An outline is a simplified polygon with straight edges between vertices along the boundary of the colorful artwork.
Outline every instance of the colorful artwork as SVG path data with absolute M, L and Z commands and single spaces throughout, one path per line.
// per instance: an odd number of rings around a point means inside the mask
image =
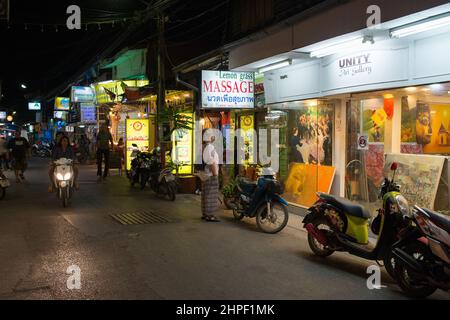
M 442 173 L 445 158 L 437 156 L 417 155 L 387 154 L 384 171 L 387 177 L 392 177 L 392 173 L 389 168 L 393 162 L 397 162 L 399 165 L 396 173 L 395 180 L 401 187 L 401 192 L 405 197 L 409 201 L 410 205 L 416 205 L 433 210 L 438 187 Z
M 379 143 L 384 142 L 385 123 L 388 116 L 384 110 L 384 99 L 367 99 L 361 101 L 362 119 L 363 133 L 368 134 L 370 143 Z
M 321 166 L 310 164 L 305 164 L 295 163 L 291 165 L 288 176 L 285 182 L 285 192 L 284 196 L 287 201 L 303 206 L 308 207 L 312 206 L 317 200 L 316 191 L 329 193 L 331 188 L 335 173 L 335 167 Z
M 290 117 L 290 141 L 289 145 L 290 153 L 290 162 L 319 164 L 332 166 L 332 146 L 333 128 L 334 110 L 333 106 L 324 105 L 322 106 L 303 107 L 298 111 L 291 111 L 289 115 Z
M 401 102 L 402 100 L 402 112 L 401 121 L 402 125 L 401 132 L 401 142 L 406 143 L 416 143 L 416 118 L 417 110 L 415 105 L 411 106 L 410 100 L 412 100 L 407 96 L 403 96 Z
M 427 141 L 430 141 L 424 145 L 423 150 L 425 154 L 450 154 L 450 105 L 446 105 L 430 104 L 429 110 L 430 120 L 429 129 L 431 129 L 431 133 Z

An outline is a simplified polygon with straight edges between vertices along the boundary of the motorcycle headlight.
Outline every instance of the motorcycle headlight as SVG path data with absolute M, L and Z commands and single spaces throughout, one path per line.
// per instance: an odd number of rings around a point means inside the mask
M 408 202 L 405 197 L 401 195 L 398 195 L 395 197 L 396 203 L 400 212 L 403 216 L 411 217 L 412 215 L 411 209 Z
M 72 175 L 70 172 L 66 173 L 64 176 L 64 180 L 70 180 Z
M 61 173 L 57 173 L 56 176 L 57 179 L 60 180 L 64 180 L 64 178 L 62 174 Z

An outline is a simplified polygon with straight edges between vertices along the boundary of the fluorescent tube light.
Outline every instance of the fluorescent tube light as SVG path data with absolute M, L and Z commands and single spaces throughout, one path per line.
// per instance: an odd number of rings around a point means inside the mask
M 258 70 L 259 73 L 264 73 L 273 70 L 278 69 L 289 66 L 292 64 L 292 60 L 288 59 L 280 62 L 269 65 L 263 67 Z
M 320 58 L 337 53 L 350 48 L 359 47 L 364 43 L 367 42 L 365 37 L 359 36 L 358 37 L 349 39 L 343 41 L 335 42 L 331 44 L 320 47 L 312 51 L 310 54 L 311 57 Z M 369 43 L 373 43 L 373 38 L 369 39 Z
M 425 19 L 412 23 L 399 27 L 392 29 L 390 32 L 391 37 L 400 38 L 431 30 L 439 28 L 450 25 L 450 12 L 445 13 Z

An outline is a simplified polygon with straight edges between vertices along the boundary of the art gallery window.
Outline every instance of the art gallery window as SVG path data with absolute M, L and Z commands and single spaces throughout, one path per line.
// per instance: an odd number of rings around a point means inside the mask
M 363 204 L 374 213 L 379 204 L 378 194 L 380 185 L 384 177 L 391 174 L 388 169 L 393 160 L 400 164 L 396 180 L 400 184 L 402 192 L 412 205 L 418 205 L 446 213 L 450 211 L 450 199 L 448 163 L 450 158 L 450 84 L 433 84 L 431 85 L 403 88 L 359 94 L 353 94 L 347 105 L 347 141 L 345 191 L 346 197 Z
M 285 192 L 284 197 L 291 203 L 308 208 L 317 200 L 316 192 L 320 191 L 329 193 L 333 182 L 335 171 L 333 164 L 333 151 L 335 106 L 333 101 L 323 100 L 308 100 L 283 103 L 270 106 L 266 122 L 273 126 L 282 127 L 285 133 L 280 135 L 281 152 L 280 163 L 280 172 L 283 173 Z

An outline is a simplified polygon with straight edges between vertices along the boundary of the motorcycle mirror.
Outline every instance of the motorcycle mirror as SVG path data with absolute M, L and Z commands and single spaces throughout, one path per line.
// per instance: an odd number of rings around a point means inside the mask
M 137 148 L 138 147 L 137 144 L 132 144 L 132 146 Z
M 398 163 L 397 162 L 393 162 L 391 166 L 391 171 L 396 171 L 398 168 Z

